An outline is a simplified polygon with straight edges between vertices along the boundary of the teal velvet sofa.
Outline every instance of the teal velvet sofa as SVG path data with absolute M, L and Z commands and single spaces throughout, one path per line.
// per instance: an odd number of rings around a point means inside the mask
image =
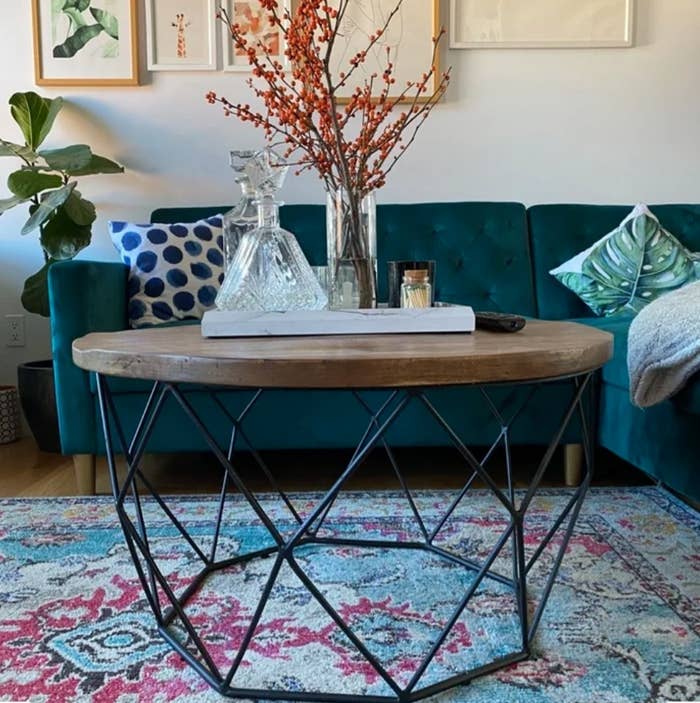
M 544 319 L 572 319 L 611 332 L 615 338 L 614 358 L 602 370 L 599 394 L 597 439 L 599 444 L 678 492 L 696 500 L 700 500 L 700 378 L 694 377 L 678 395 L 669 400 L 647 409 L 641 409 L 631 404 L 627 363 L 627 341 L 631 316 L 625 315 L 597 319 L 580 299 L 557 282 L 548 271 L 591 245 L 605 233 L 611 231 L 631 211 L 631 206 L 564 205 L 539 205 L 528 209 L 528 224 L 532 253 L 537 315 Z M 700 205 L 665 204 L 648 206 L 665 228 L 674 235 L 692 251 L 700 251 Z
M 653 411 L 665 429 L 660 433 L 650 431 L 649 411 L 639 411 L 629 403 L 624 371 L 627 319 L 599 320 L 589 316 L 583 304 L 549 275 L 546 271 L 574 254 L 617 225 L 631 207 L 609 208 L 594 206 L 539 206 L 528 209 L 517 203 L 452 202 L 378 206 L 379 298 L 386 298 L 386 260 L 434 258 L 437 262 L 437 299 L 469 304 L 476 309 L 500 310 L 549 319 L 574 319 L 612 331 L 616 339 L 615 359 L 601 373 L 597 432 L 600 444 L 684 494 L 699 499 L 700 489 L 690 467 L 697 454 L 696 442 L 700 396 L 690 393 Z M 56 391 L 63 453 L 74 455 L 82 492 L 94 490 L 94 456 L 104 452 L 94 379 L 71 363 L 71 341 L 91 331 L 113 331 L 126 328 L 126 267 L 117 263 L 74 261 L 52 266 L 49 281 Z M 266 391 L 246 421 L 246 432 L 258 450 L 354 447 L 368 422 L 365 411 L 349 393 L 313 391 Z M 432 400 L 468 444 L 488 446 L 500 429 L 475 389 L 442 389 L 431 392 Z M 551 409 L 564 407 L 572 392 L 568 383 L 542 386 L 510 435 L 513 444 L 547 444 L 561 416 Z M 294 232 L 312 265 L 325 263 L 325 211 L 322 206 L 292 205 L 281 208 L 282 225 Z M 173 402 L 167 405 L 147 448 L 149 452 L 201 451 L 207 448 L 194 432 L 182 431 L 186 420 Z M 449 444 L 441 430 L 431 422 L 424 409 L 412 406 L 388 437 L 395 446 L 436 446 Z M 700 250 L 700 206 L 665 206 L 668 210 L 655 209 L 664 223 L 684 241 Z M 148 383 L 112 378 L 110 384 L 120 416 L 127 419 L 127 431 L 134 427 L 148 392 Z M 203 389 L 187 388 L 187 396 L 223 447 L 229 430 L 226 418 Z M 226 207 L 158 209 L 151 215 L 152 222 L 190 221 L 224 211 Z M 527 391 L 519 386 L 494 390 L 494 398 L 506 412 L 517 407 Z M 244 406 L 251 393 L 233 390 L 222 394 L 226 405 L 233 411 Z M 580 441 L 580 428 L 572 422 L 561 442 L 571 446 Z M 381 394 L 367 394 L 370 403 L 380 404 Z M 679 440 L 672 451 L 664 445 L 670 439 Z

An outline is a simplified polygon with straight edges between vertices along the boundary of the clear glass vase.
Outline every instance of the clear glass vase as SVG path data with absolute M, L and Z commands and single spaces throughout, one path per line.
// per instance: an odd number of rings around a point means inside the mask
M 327 297 L 293 234 L 281 228 L 279 224 L 279 208 L 281 203 L 276 200 L 276 193 L 282 183 L 288 167 L 272 150 L 267 149 L 258 153 L 246 166 L 246 171 L 255 190 L 258 219 L 256 228 L 243 234 L 216 300 L 217 309 L 224 310 L 278 311 L 300 309 L 322 309 L 327 307 Z
M 377 304 L 376 203 L 373 192 L 362 197 L 341 188 L 328 194 L 326 215 L 327 227 L 328 281 L 329 306 L 334 309 L 361 308 L 374 308 Z
M 258 209 L 255 203 L 255 191 L 245 171 L 245 166 L 248 161 L 255 156 L 256 151 L 232 150 L 230 154 L 230 165 L 236 174 L 236 181 L 242 189 L 242 195 L 236 205 L 223 216 L 224 244 L 224 270 L 228 270 L 243 234 L 254 229 L 258 226 Z

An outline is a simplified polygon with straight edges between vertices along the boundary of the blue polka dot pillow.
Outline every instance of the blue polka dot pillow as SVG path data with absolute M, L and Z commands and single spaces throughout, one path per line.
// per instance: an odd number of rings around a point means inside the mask
M 110 236 L 123 262 L 130 267 L 128 283 L 128 316 L 131 327 L 145 327 L 179 320 L 200 319 L 205 311 L 212 308 L 223 278 L 223 240 L 222 217 L 219 215 L 193 223 L 161 224 L 134 224 L 118 221 L 109 222 Z

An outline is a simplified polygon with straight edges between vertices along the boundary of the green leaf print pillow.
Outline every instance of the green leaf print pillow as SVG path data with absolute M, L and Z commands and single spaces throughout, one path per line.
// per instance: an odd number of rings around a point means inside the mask
M 619 226 L 587 249 L 549 272 L 577 295 L 599 316 L 608 316 L 624 311 L 638 312 L 646 305 L 661 295 L 700 278 L 700 270 L 696 265 L 696 258 L 676 238 L 662 227 L 658 220 L 645 205 L 637 205 Z

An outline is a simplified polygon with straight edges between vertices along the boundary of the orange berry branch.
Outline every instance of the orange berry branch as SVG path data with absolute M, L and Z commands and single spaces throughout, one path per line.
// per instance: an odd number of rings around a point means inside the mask
M 225 9 L 219 8 L 218 16 L 227 24 L 236 53 L 247 56 L 254 76 L 247 82 L 267 111 L 259 111 L 247 103 L 234 103 L 211 92 L 206 96 L 209 103 L 221 105 L 225 113 L 263 129 L 268 141 L 283 141 L 287 146 L 285 158 L 293 156 L 300 170 L 315 168 L 331 192 L 343 187 L 357 199 L 383 186 L 387 176 L 414 140 L 418 131 L 447 89 L 451 72 L 436 75 L 437 54 L 444 30 L 432 39 L 432 59 L 423 76 L 398 87 L 388 47 L 383 72 L 356 79 L 370 52 L 375 53 L 391 21 L 400 11 L 404 0 L 398 0 L 381 27 L 367 37 L 367 46 L 350 57 L 343 69 L 334 71 L 333 55 L 348 9 L 356 0 L 297 0 L 295 11 L 279 10 L 279 0 L 260 0 L 272 33 L 278 32 L 285 40 L 285 56 L 290 68 L 286 69 L 278 57 L 271 54 L 263 39 L 250 40 L 241 26 L 232 21 Z M 344 102 L 337 95 L 350 85 L 355 85 Z M 429 88 L 434 81 L 437 85 L 432 93 Z

